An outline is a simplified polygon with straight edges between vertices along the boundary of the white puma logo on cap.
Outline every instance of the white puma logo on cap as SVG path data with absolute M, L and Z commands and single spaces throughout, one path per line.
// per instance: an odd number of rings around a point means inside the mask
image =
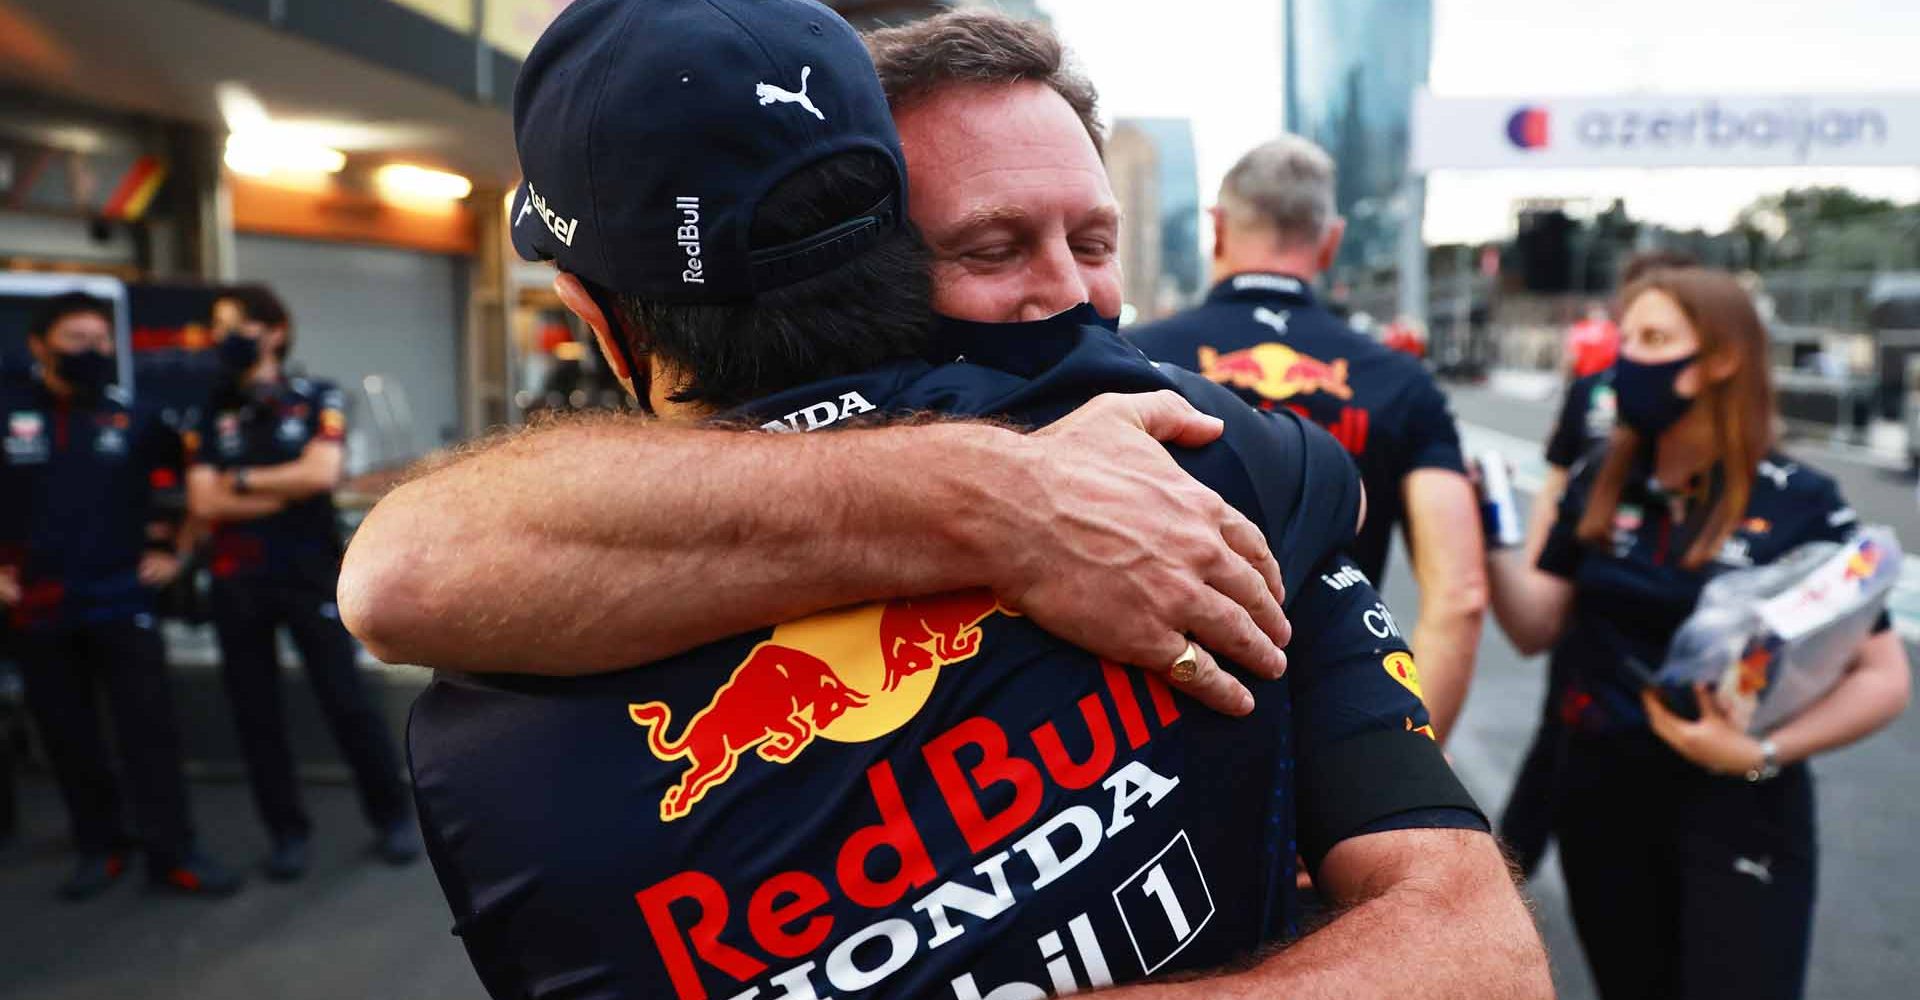
M 793 103 L 798 104 L 824 123 L 826 117 L 810 100 L 807 90 L 811 67 L 804 66 L 801 75 L 801 89 L 796 93 L 762 81 L 755 86 L 760 106 L 767 106 L 777 103 Z

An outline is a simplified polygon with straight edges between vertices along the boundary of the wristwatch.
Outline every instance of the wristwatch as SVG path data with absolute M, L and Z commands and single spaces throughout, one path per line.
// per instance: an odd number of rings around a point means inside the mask
M 1781 770 L 1778 758 L 1778 748 L 1771 739 L 1764 739 L 1759 743 L 1762 754 L 1762 761 L 1757 767 L 1748 771 L 1745 776 L 1748 782 L 1757 783 L 1770 780 L 1778 776 Z
M 235 494 L 246 495 L 250 493 L 250 485 L 248 479 L 248 469 L 243 467 L 234 472 L 232 478 L 232 484 Z

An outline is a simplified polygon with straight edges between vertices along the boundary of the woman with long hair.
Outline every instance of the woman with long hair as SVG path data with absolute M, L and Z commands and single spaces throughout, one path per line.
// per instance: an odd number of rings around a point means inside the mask
M 1578 933 L 1601 994 L 1609 1000 L 1686 997 L 1798 998 L 1805 982 L 1815 883 L 1814 798 L 1808 758 L 1866 737 L 1895 718 L 1908 703 L 1910 682 L 1905 647 L 1883 621 L 1859 647 L 1845 679 L 1820 701 L 1764 738 L 1749 736 L 1702 696 L 1696 720 L 1673 712 L 1645 685 L 1645 670 L 1663 663 L 1672 635 L 1695 608 L 1703 584 L 1720 572 L 1771 562 L 1807 541 L 1846 539 L 1857 520 L 1830 478 L 1776 452 L 1766 332 L 1746 292 L 1724 272 L 1688 267 L 1654 270 L 1624 291 L 1621 352 L 1613 374 L 1620 423 L 1608 442 L 1576 465 L 1536 567 L 1517 552 L 1495 553 L 1489 573 L 1496 619 L 1524 655 L 1552 650 L 1555 686 L 1550 706 L 1563 726 L 1561 789 L 1553 823 Z

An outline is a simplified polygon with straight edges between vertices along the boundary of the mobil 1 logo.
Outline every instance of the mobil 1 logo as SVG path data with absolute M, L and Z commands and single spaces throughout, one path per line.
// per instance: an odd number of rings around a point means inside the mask
M 1186 831 L 1182 831 L 1152 859 L 1111 893 L 1145 974 L 1152 975 L 1192 942 L 1215 914 L 1214 903 Z

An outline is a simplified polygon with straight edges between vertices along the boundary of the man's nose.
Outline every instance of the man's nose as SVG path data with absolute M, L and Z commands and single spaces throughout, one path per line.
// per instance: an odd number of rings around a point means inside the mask
M 1077 259 L 1065 240 L 1048 243 L 1044 251 L 1035 255 L 1028 269 L 1028 282 L 1017 319 L 1023 323 L 1049 318 L 1090 300 L 1089 288 Z

